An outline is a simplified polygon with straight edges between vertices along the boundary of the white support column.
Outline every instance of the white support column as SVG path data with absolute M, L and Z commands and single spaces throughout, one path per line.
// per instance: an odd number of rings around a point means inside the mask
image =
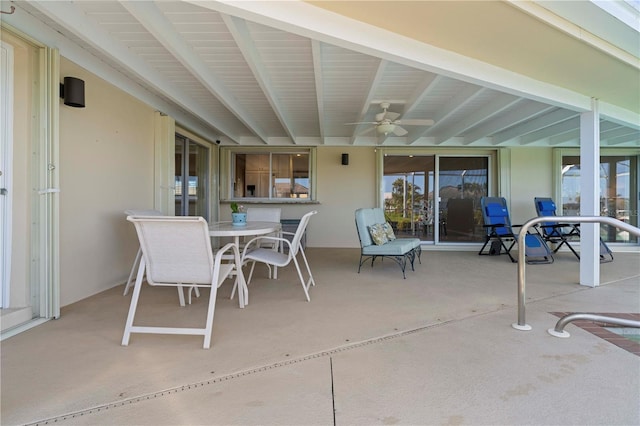
M 598 101 L 593 98 L 591 111 L 582 113 L 580 119 L 580 216 L 600 216 L 599 201 L 600 192 L 599 187 L 599 171 L 600 161 L 599 157 L 600 147 L 600 129 L 599 122 Z M 599 244 L 599 233 L 600 225 L 596 223 L 583 223 L 580 228 L 580 234 L 580 285 L 595 287 L 599 285 L 600 279 Z

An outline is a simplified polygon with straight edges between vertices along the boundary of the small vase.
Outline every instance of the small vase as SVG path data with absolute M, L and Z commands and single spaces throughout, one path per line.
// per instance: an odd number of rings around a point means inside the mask
M 239 213 L 232 213 L 232 225 L 235 226 L 245 226 L 246 224 L 246 213 L 241 212 Z

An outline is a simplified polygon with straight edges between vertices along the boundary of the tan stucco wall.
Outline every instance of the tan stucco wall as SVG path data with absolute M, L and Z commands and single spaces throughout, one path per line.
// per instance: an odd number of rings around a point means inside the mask
M 124 210 L 134 208 L 153 208 L 154 150 L 154 110 L 127 94 L 67 60 L 61 57 L 60 78 L 71 76 L 85 80 L 86 108 L 74 108 L 60 104 L 60 281 L 61 307 L 126 281 L 137 248 L 137 240 L 134 229 L 125 219 Z
M 318 152 L 318 200 L 322 203 L 317 207 L 318 213 L 309 226 L 308 242 L 315 247 L 359 247 L 359 242 L 355 226 L 355 209 L 362 207 L 374 207 L 376 202 L 375 177 L 375 153 L 373 147 L 319 147 Z M 349 153 L 349 165 L 341 165 L 341 153 Z
M 537 197 L 552 197 L 552 184 L 553 180 L 552 165 L 552 148 L 526 148 L 511 148 L 511 200 L 510 211 L 512 224 L 522 224 L 532 218 L 537 216 L 533 199 Z

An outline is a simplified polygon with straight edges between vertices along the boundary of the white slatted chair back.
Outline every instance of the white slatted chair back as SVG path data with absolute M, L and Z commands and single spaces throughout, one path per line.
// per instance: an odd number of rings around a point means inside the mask
M 122 345 L 127 346 L 131 333 L 172 334 L 204 335 L 204 349 L 209 348 L 211 340 L 212 327 L 217 289 L 241 261 L 237 245 L 232 242 L 226 245 L 213 256 L 207 221 L 200 217 L 150 216 L 130 216 L 126 219 L 135 225 L 142 253 L 124 333 Z M 151 286 L 173 286 L 178 288 L 181 295 L 183 287 L 210 287 L 210 292 L 205 328 L 184 328 L 139 326 L 133 324 L 144 275 Z M 230 263 L 222 263 L 222 258 L 225 253 L 232 254 Z M 244 279 L 239 277 L 240 283 L 244 288 Z M 242 297 L 239 306 L 244 307 Z
M 296 256 L 301 247 L 301 242 L 311 217 L 317 213 L 317 211 L 313 211 L 306 214 L 302 217 L 295 233 L 293 237 L 291 242 L 291 246 L 292 256 Z
M 131 269 L 130 274 L 125 285 L 123 295 L 126 296 L 129 290 L 134 284 L 134 276 L 139 264 L 142 255 L 142 251 L 139 247 Z M 124 211 L 126 216 L 161 216 L 164 214 L 158 210 L 148 209 L 144 209 L 140 210 L 136 209 L 129 209 Z M 197 294 L 198 298 L 199 296 L 198 292 Z
M 213 260 L 210 238 L 206 221 L 200 217 L 163 217 L 160 221 L 148 216 L 146 217 L 135 217 L 130 219 L 136 226 L 143 254 L 147 267 L 147 280 L 150 285 L 161 285 L 167 283 L 176 283 L 211 284 L 212 280 Z
M 247 221 L 250 222 L 256 221 L 273 222 L 280 222 L 281 218 L 281 208 L 258 208 L 252 207 L 247 209 Z

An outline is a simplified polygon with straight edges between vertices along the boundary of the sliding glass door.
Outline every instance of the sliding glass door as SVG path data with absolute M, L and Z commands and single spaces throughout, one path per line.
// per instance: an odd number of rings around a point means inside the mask
M 385 214 L 398 236 L 413 236 L 429 242 L 483 242 L 484 232 L 480 207 L 480 198 L 488 194 L 489 156 L 450 156 L 389 154 L 384 156 L 383 163 L 384 202 Z
M 600 158 L 600 215 L 615 218 L 633 225 L 638 226 L 638 173 L 638 155 L 614 155 L 602 154 Z M 580 156 L 567 155 L 562 157 L 562 215 L 580 215 Z M 607 242 L 638 243 L 637 237 L 608 225 L 600 225 L 602 239 Z
M 208 204 L 209 148 L 180 135 L 176 135 L 175 158 L 175 216 L 197 216 L 208 217 Z
M 484 240 L 484 233 L 482 214 L 480 204 L 480 199 L 488 194 L 488 157 L 471 157 L 454 156 L 450 157 L 439 157 L 438 178 L 439 200 L 438 208 L 442 230 L 439 241 L 460 242 L 479 242 Z

